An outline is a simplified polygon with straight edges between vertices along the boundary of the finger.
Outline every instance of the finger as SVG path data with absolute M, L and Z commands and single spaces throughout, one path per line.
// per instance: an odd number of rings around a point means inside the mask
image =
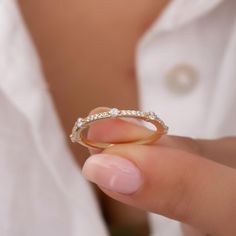
M 235 149 L 236 151 L 236 138 L 229 137 L 227 138 L 215 140 L 209 140 L 193 139 L 188 137 L 184 137 L 169 135 L 164 135 L 155 143 L 161 146 L 169 147 L 183 150 L 192 153 L 198 154 L 209 159 L 228 166 L 231 167 L 236 168 Z M 148 136 L 153 132 L 145 127 L 126 120 L 118 119 L 108 119 L 100 122 L 96 122 L 89 130 L 88 137 L 94 140 L 98 140 L 104 142 L 115 142 L 135 140 Z M 101 107 L 103 108 L 98 108 L 92 111 L 93 114 L 99 112 L 106 111 L 110 108 Z M 90 153 L 93 154 L 102 152 L 91 148 Z
M 88 139 L 95 141 L 112 143 L 123 142 L 128 142 L 132 140 L 136 140 L 141 139 L 150 135 L 154 132 L 142 125 L 132 122 L 134 121 L 118 118 L 120 119 L 115 119 L 108 119 L 100 121 L 95 123 L 89 128 L 88 135 Z M 168 135 L 164 135 L 157 141 L 158 145 L 180 149 L 185 150 L 189 152 L 203 154 L 201 149 L 197 141 L 193 139 L 185 137 L 173 136 Z M 90 114 L 94 114 L 106 111 L 110 109 L 106 107 L 98 107 L 90 112 Z M 90 149 L 90 154 L 100 153 L 102 150 Z
M 83 173 L 88 179 L 101 187 L 104 192 L 113 198 L 130 205 L 134 206 L 163 215 L 170 218 L 187 223 L 199 228 L 205 232 L 215 235 L 236 235 L 236 227 L 232 220 L 236 218 L 236 178 L 235 171 L 232 169 L 200 157 L 180 150 L 156 146 L 134 145 L 122 144 L 106 149 L 103 153 L 90 157 L 86 162 L 83 168 Z
M 110 118 L 112 119 L 107 119 L 99 121 L 91 125 L 88 131 L 88 136 L 87 134 L 88 139 L 95 141 L 112 143 L 127 142 L 134 140 L 140 139 L 146 136 L 149 136 L 153 131 L 150 130 L 146 128 L 145 127 L 133 122 L 129 119 L 128 120 L 123 118 L 114 118 L 116 119 Z M 110 108 L 104 107 L 98 107 L 90 112 L 90 114 L 94 114 L 110 110 Z M 90 153 L 92 154 L 96 153 L 100 153 L 101 151 L 94 149 L 90 149 Z
M 213 140 L 197 140 L 198 144 L 199 142 L 199 147 L 201 147 L 201 152 L 205 154 L 206 157 L 212 160 L 234 168 L 236 168 L 236 160 L 235 156 L 236 150 L 236 137 L 224 137 L 224 138 Z

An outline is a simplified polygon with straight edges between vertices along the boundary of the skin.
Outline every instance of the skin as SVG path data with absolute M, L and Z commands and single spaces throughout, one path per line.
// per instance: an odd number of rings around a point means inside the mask
M 69 134 L 73 122 L 78 115 L 85 116 L 92 107 L 102 104 L 109 106 L 128 108 L 137 108 L 138 104 L 134 67 L 135 47 L 139 39 L 165 6 L 167 1 L 136 0 L 135 2 L 110 1 L 106 0 L 90 2 L 83 0 L 78 1 L 48 0 L 33 1 L 22 0 L 19 1 L 23 15 L 39 52 L 46 78 L 51 90 L 53 98 L 65 131 Z M 136 164 L 145 177 L 144 186 L 136 193 L 126 196 L 102 189 L 108 195 L 120 201 L 136 207 L 155 212 L 191 225 L 206 233 L 213 235 L 236 235 L 233 221 L 236 217 L 235 200 L 235 138 L 227 138 L 216 140 L 193 140 L 188 138 L 165 136 L 155 144 L 146 146 L 118 145 L 103 152 L 110 154 L 115 154 L 127 159 Z M 116 218 L 111 221 L 125 223 L 130 221 L 138 225 L 144 221 L 143 215 L 129 208 L 123 213 L 121 205 L 114 207 L 114 203 L 107 200 L 109 206 L 107 216 Z M 119 131 L 125 130 L 136 137 L 142 136 L 146 131 L 130 124 L 112 123 L 113 130 L 108 141 L 118 138 L 122 140 L 126 138 L 125 133 L 120 134 Z M 103 123 L 99 128 L 95 126 L 90 131 L 89 135 L 100 140 L 104 139 L 109 123 Z M 87 156 L 87 150 L 74 146 L 73 150 L 78 162 L 82 163 L 82 156 Z M 88 92 L 94 95 L 87 99 Z M 185 226 L 185 230 L 193 230 Z M 78 107 L 78 101 L 82 101 Z M 147 187 L 152 185 L 156 188 Z M 203 187 L 199 190 L 197 186 Z M 122 98 L 118 95 L 122 94 Z
M 101 154 L 105 155 L 104 162 L 114 156 L 128 160 L 136 166 L 139 170 L 143 180 L 138 190 L 130 194 L 124 194 L 116 192 L 111 189 L 100 187 L 107 195 L 121 202 L 174 219 L 194 227 L 198 232 L 202 232 L 207 235 L 220 236 L 231 236 L 236 235 L 236 227 L 235 223 L 236 215 L 236 149 L 236 137 L 230 137 L 213 140 L 196 140 L 186 137 L 170 136 L 166 135 L 154 143 L 149 145 L 119 144 L 101 151 L 90 150 L 92 155 L 86 162 L 83 169 L 83 174 L 91 181 L 99 185 L 99 174 L 95 181 L 90 174 L 93 169 L 93 176 L 99 173 L 100 166 L 92 165 L 90 158 L 96 159 Z M 90 129 L 88 134 L 90 139 L 108 142 L 118 142 L 122 140 L 126 140 L 137 139 L 152 132 L 144 127 L 119 119 L 108 119 L 94 124 Z M 97 108 L 90 113 L 95 113 L 106 110 L 108 108 Z M 184 227 L 185 230 L 193 230 L 190 228 Z
M 19 0 L 19 5 L 26 24 L 31 34 L 41 60 L 44 73 L 61 122 L 67 136 L 70 134 L 73 124 L 78 116 L 86 116 L 91 109 L 102 104 L 108 106 L 127 108 L 138 108 L 138 100 L 135 70 L 135 49 L 139 39 L 158 16 L 167 4 L 169 0 L 148 0 L 114 1 L 104 0 L 100 1 L 74 0 L 37 0 L 33 1 L 27 0 Z M 101 202 L 105 216 L 109 225 L 116 227 L 129 224 L 136 227 L 142 236 L 148 233 L 146 214 L 142 211 L 132 208 L 106 197 L 99 192 L 98 197 Z M 68 138 L 68 144 L 73 152 L 76 161 L 81 167 L 89 154 L 87 149 L 77 145 L 72 145 Z

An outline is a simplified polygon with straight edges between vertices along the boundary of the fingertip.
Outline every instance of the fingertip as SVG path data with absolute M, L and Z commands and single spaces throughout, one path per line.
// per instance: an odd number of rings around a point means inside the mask
M 97 185 L 107 189 L 113 192 L 117 192 L 123 194 L 131 194 L 137 191 L 141 187 L 143 180 L 140 170 L 132 162 L 125 158 L 120 156 L 109 154 L 101 153 L 103 154 L 94 155 L 89 158 L 85 163 L 82 172 L 85 177 L 90 181 L 96 183 Z

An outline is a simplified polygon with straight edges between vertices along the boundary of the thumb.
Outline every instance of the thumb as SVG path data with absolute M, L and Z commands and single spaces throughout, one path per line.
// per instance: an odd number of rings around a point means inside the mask
M 232 220 L 236 218 L 236 180 L 235 171 L 232 169 L 200 157 L 200 156 L 176 149 L 159 146 L 124 144 L 120 144 L 107 149 L 101 153 L 91 156 L 86 162 L 83 168 L 83 174 L 91 181 L 95 183 L 107 194 L 113 198 L 130 205 L 160 214 L 179 221 L 190 224 L 208 233 L 215 235 L 236 235 L 236 228 Z
M 88 139 L 94 142 L 116 143 L 127 142 L 134 140 L 142 139 L 143 137 L 148 136 L 154 132 L 150 130 L 141 125 L 140 126 L 137 122 L 133 122 L 136 120 L 125 118 L 117 118 L 115 119 L 106 119 L 95 123 L 89 128 L 87 136 Z M 110 110 L 110 108 L 106 107 L 97 107 L 90 112 L 90 114 L 94 114 Z M 92 149 L 90 148 L 89 150 L 91 154 L 96 154 L 101 152 L 101 150 L 96 149 Z

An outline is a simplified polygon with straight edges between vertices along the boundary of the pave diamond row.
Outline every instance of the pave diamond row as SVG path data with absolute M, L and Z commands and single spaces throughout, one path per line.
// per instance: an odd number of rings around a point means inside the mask
M 76 131 L 85 127 L 90 123 L 94 122 L 95 121 L 107 118 L 126 117 L 138 118 L 142 119 L 146 121 L 150 121 L 155 120 L 159 122 L 165 129 L 168 129 L 164 122 L 153 112 L 152 111 L 148 112 L 139 111 L 135 110 L 118 110 L 117 108 L 113 108 L 108 111 L 90 115 L 84 118 L 78 118 L 72 131 L 71 139 L 74 141 L 76 137 Z
M 133 110 L 119 110 L 115 108 L 114 108 L 107 112 L 98 113 L 93 115 L 90 115 L 85 118 L 79 118 L 77 121 L 77 127 L 80 128 L 86 124 L 87 124 L 94 121 L 102 119 L 109 118 L 124 117 L 122 116 L 129 117 L 137 117 L 144 118 L 148 120 L 156 120 L 160 121 L 160 123 L 164 124 L 156 115 L 154 112 L 145 112 Z

